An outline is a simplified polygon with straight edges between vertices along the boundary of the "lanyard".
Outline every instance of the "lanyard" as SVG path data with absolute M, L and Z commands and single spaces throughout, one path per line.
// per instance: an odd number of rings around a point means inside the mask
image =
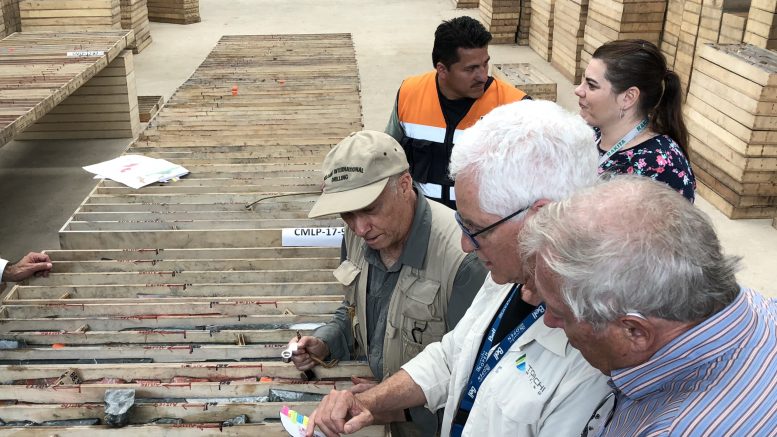
M 599 166 L 600 166 L 608 160 L 609 160 L 611 156 L 620 151 L 623 146 L 632 140 L 638 135 L 647 127 L 648 123 L 648 119 L 646 118 L 633 128 L 619 141 L 609 150 L 600 157 Z
M 491 353 L 494 337 L 502 321 L 504 315 L 513 298 L 518 294 L 519 286 L 516 284 L 490 327 L 487 336 L 479 353 L 478 358 L 472 371 L 467 385 L 460 402 L 459 408 L 451 428 L 451 437 L 460 437 L 469 412 L 474 404 L 479 388 L 488 375 L 496 366 L 501 359 L 523 333 L 538 319 L 545 313 L 544 303 L 540 305 L 509 333 L 504 338 Z

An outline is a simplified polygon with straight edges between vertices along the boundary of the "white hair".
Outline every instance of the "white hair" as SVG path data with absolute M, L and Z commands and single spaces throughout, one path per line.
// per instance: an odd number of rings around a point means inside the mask
M 461 174 L 471 175 L 477 180 L 480 208 L 484 212 L 501 216 L 506 216 L 540 199 L 559 200 L 567 197 L 580 188 L 591 185 L 597 178 L 598 155 L 592 128 L 578 115 L 570 113 L 553 102 L 538 100 L 524 100 L 496 108 L 463 133 L 453 148 L 449 168 L 450 177 L 454 180 Z
M 708 217 L 667 185 L 641 176 L 620 175 L 580 192 L 565 200 L 547 205 L 525 223 L 519 244 L 521 257 L 542 259 L 558 281 L 561 297 L 576 318 L 600 329 L 630 311 L 669 320 L 687 322 L 703 320 L 732 302 L 740 292 L 735 277 L 738 258 L 725 256 Z

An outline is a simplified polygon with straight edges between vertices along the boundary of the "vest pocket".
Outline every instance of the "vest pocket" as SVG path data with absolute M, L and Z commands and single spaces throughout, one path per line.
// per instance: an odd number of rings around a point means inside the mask
M 350 305 L 348 309 L 348 313 L 354 341 L 354 358 L 358 360 L 361 355 L 367 355 L 363 347 L 365 343 L 361 337 L 360 324 L 356 311 L 356 292 L 358 284 L 357 279 L 362 270 L 355 264 L 346 258 L 333 272 L 334 277 L 343 285 L 345 289 L 344 293 L 346 302 Z
M 442 308 L 438 297 L 441 286 L 438 282 L 418 279 L 405 293 L 402 311 L 401 329 L 404 357 L 406 361 L 417 355 L 427 344 L 440 340 L 445 333 L 445 323 L 442 316 Z
M 361 270 L 357 265 L 346 259 L 333 271 L 333 274 L 338 281 L 342 284 L 346 286 L 351 285 L 358 276 L 360 274 Z

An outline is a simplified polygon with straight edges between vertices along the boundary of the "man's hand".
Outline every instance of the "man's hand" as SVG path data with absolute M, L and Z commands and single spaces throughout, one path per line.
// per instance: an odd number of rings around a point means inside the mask
M 7 281 L 16 282 L 24 280 L 34 275 L 39 276 L 48 277 L 53 265 L 48 255 L 34 252 L 30 252 L 17 262 L 13 264 L 8 264 L 2 274 L 2 281 Z
M 295 336 L 289 343 L 297 343 L 297 350 L 292 355 L 291 359 L 297 369 L 304 371 L 312 368 L 316 366 L 318 363 L 311 358 L 311 354 L 322 360 L 329 355 L 329 349 L 327 344 L 322 340 L 316 337 L 310 336 L 302 336 L 298 341 Z
M 352 392 L 332 390 L 321 402 L 317 408 L 310 416 L 306 436 L 312 437 L 316 425 L 328 437 L 335 437 L 341 434 L 351 434 L 374 423 L 373 415 L 365 405 L 358 400 Z

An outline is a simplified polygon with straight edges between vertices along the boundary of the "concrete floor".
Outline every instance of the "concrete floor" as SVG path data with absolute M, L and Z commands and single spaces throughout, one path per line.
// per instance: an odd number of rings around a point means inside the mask
M 398 86 L 405 76 L 426 71 L 431 68 L 431 49 L 434 30 L 441 20 L 464 14 L 478 16 L 477 10 L 455 10 L 452 0 L 299 0 L 292 2 L 272 0 L 200 0 L 201 23 L 186 26 L 156 23 L 151 24 L 153 43 L 135 58 L 138 95 L 164 95 L 166 99 L 182 84 L 202 61 L 223 34 L 319 33 L 348 32 L 353 35 L 361 79 L 364 128 L 383 130 Z M 90 141 L 14 141 L 0 148 L 0 198 L 3 204 L 0 219 L 0 255 L 14 260 L 30 250 L 54 249 L 59 247 L 57 232 L 95 185 L 91 176 L 80 167 L 117 156 L 128 146 L 129 140 L 94 140 Z M 711 216 L 727 253 L 743 256 L 743 268 L 739 276 L 742 285 L 756 288 L 777 297 L 777 231 L 770 226 L 771 220 L 729 220 L 701 198 L 696 205 Z M 577 100 L 572 92 L 573 86 L 529 48 L 510 45 L 495 45 L 489 48 L 493 63 L 530 62 L 558 82 L 559 103 L 570 110 L 577 111 Z

